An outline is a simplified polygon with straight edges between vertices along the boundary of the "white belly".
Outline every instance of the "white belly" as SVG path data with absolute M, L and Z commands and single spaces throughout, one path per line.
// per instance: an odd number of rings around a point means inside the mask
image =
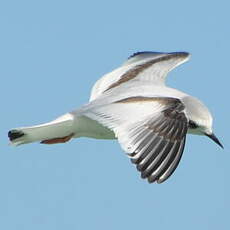
M 74 136 L 75 138 L 80 137 L 88 137 L 98 139 L 116 139 L 114 132 L 107 128 L 102 125 L 96 121 L 90 119 L 84 116 L 80 116 L 82 117 L 77 117 L 77 118 L 74 123 L 75 129 L 74 127 L 75 134 Z

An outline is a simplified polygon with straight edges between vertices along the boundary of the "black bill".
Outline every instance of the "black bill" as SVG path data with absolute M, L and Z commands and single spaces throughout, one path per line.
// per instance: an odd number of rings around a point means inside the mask
M 221 147 L 224 148 L 223 146 L 215 135 L 213 133 L 211 134 L 204 134 L 210 138 L 217 144 Z

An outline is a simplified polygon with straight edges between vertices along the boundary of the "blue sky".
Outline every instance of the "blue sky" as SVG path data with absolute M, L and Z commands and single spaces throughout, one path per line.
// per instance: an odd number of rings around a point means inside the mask
M 230 228 L 229 215 L 230 199 L 229 164 L 230 160 L 229 149 L 229 55 L 230 51 L 229 8 L 229 1 L 120 1 L 12 1 L 0 2 L 0 69 L 1 83 L 0 87 L 1 109 L 1 124 L 0 137 L 1 141 L 0 164 L 0 229 L 15 230 L 103 229 L 109 230 L 122 229 L 179 229 L 226 230 Z M 139 174 L 127 158 L 116 141 L 106 141 L 83 138 L 77 139 L 67 144 L 49 146 L 37 144 L 26 145 L 15 148 L 8 145 L 7 133 L 9 129 L 20 126 L 37 124 L 48 121 L 87 102 L 92 85 L 100 76 L 118 66 L 132 53 L 141 50 L 166 51 L 189 51 L 192 55 L 192 60 L 170 73 L 168 84 L 200 98 L 210 109 L 214 116 L 214 131 L 225 146 L 224 151 L 206 137 L 188 136 L 185 151 L 179 167 L 170 179 L 162 184 L 150 184 L 140 179 Z

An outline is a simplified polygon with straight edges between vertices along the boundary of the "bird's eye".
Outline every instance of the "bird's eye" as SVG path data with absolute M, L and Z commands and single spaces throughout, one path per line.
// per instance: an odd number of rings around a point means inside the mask
M 198 126 L 195 122 L 190 120 L 189 123 L 189 128 L 194 129 L 198 128 Z

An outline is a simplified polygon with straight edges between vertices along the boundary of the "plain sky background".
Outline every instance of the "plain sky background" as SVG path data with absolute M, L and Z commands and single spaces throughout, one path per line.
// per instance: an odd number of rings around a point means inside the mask
M 88 230 L 147 229 L 226 230 L 230 229 L 230 181 L 229 124 L 230 76 L 229 71 L 230 55 L 230 26 L 229 1 L 120 1 L 59 1 L 55 0 L 29 1 L 13 1 L 9 0 L 0 2 L 0 95 L 1 101 L 0 158 L 0 229 L 9 230 L 58 230 L 67 229 Z M 171 178 L 162 184 L 149 184 L 141 179 L 135 168 L 129 161 L 116 141 L 107 141 L 82 138 L 74 140 L 67 144 L 50 146 L 37 144 L 24 145 L 16 148 L 8 145 L 7 133 L 10 128 L 46 122 L 87 102 L 92 85 L 102 75 L 117 67 L 133 52 L 146 50 L 159 51 L 189 51 L 192 55 L 191 60 L 170 73 L 168 80 L 170 86 L 178 88 L 199 98 L 209 107 L 214 116 L 214 131 L 225 147 L 224 151 L 207 137 L 189 136 L 181 163 Z

